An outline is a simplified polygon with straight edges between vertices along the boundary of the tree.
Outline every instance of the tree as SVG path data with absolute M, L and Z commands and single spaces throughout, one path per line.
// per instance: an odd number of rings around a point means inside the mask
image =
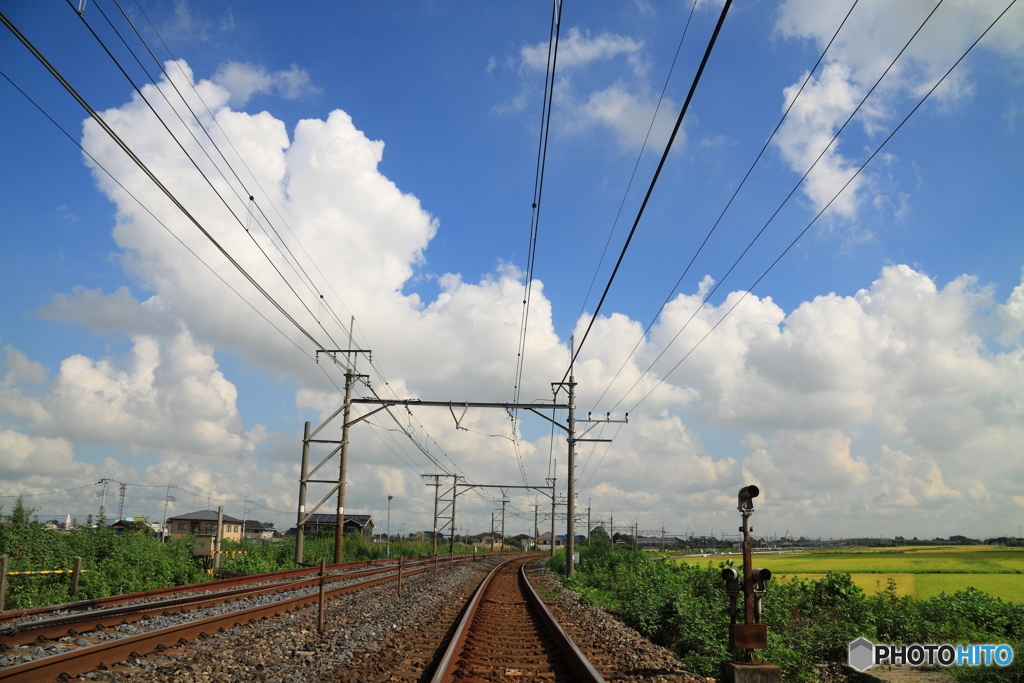
M 262 523 L 264 527 L 272 529 L 275 527 L 274 522 L 270 521 L 268 521 Z
M 31 522 L 31 518 L 37 510 L 24 506 L 23 497 L 19 495 L 14 504 L 10 515 L 7 515 L 4 519 L 7 523 L 15 525 L 27 525 Z

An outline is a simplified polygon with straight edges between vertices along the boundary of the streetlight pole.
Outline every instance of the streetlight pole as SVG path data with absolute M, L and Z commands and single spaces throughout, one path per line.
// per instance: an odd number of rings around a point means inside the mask
M 388 504 L 387 527 L 386 554 L 386 556 L 389 560 L 390 556 L 390 507 L 393 496 L 388 495 Z

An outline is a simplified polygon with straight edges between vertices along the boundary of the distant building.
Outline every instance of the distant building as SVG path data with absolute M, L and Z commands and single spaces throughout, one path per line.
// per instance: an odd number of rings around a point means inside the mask
M 246 520 L 244 524 L 243 536 L 247 539 L 254 540 L 267 540 L 273 538 L 274 532 L 274 528 L 265 526 L 263 523 L 256 520 Z
M 190 513 L 168 517 L 167 524 L 171 538 L 182 538 L 194 534 L 200 534 L 217 535 L 218 511 L 210 510 L 203 510 Z M 223 527 L 222 538 L 236 541 L 240 541 L 242 537 L 242 528 L 243 520 L 224 514 L 223 519 Z
M 487 549 L 491 548 L 493 541 L 493 547 L 496 549 L 503 549 L 502 537 L 497 533 L 485 532 L 483 533 L 477 534 L 472 537 L 474 547 Z
M 371 515 L 355 515 L 345 514 L 343 524 L 344 534 L 359 533 L 362 538 L 368 542 L 372 542 L 375 525 Z M 303 526 L 303 533 L 307 536 L 314 536 L 324 532 L 333 534 L 337 524 L 337 514 L 321 514 L 317 513 L 311 515 Z M 296 528 L 291 528 L 283 536 L 290 537 L 296 535 Z

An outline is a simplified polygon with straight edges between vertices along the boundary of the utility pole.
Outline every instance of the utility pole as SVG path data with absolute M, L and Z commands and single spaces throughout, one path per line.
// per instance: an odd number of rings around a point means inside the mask
M 458 475 L 451 475 L 453 480 L 452 499 L 451 534 L 450 532 L 450 554 L 452 557 L 452 561 L 454 561 L 455 545 L 456 517 L 457 486 L 458 480 Z
M 105 518 L 105 500 L 107 489 L 107 484 L 113 482 L 113 480 L 105 477 L 100 480 L 99 484 L 102 484 L 102 490 L 100 511 L 99 516 L 101 520 Z
M 349 439 L 349 423 L 351 407 L 351 400 L 353 380 L 357 376 L 347 367 L 345 375 L 345 391 L 341 447 L 339 469 L 339 479 L 336 508 L 336 532 L 334 550 L 334 564 L 340 564 L 342 560 L 344 532 L 344 512 Z
M 556 541 L 555 534 L 555 526 L 557 491 L 557 476 L 546 479 L 551 488 L 551 519 L 550 556 L 554 558 Z M 553 474 L 557 474 L 557 458 L 553 462 Z
M 177 499 L 171 497 L 169 491 L 172 486 L 169 481 L 167 486 L 167 490 L 166 494 L 162 528 L 161 541 L 162 543 L 168 537 L 166 525 L 167 517 L 167 511 L 168 503 Z
M 304 428 L 303 443 L 301 461 L 300 480 L 296 534 L 295 563 L 301 565 L 303 560 L 304 546 L 304 532 L 303 527 L 305 519 L 305 510 L 308 472 L 309 446 L 311 435 L 310 429 L 311 425 L 309 421 L 305 421 Z
M 536 546 L 538 542 L 539 528 L 538 523 L 539 509 L 539 505 L 535 504 L 534 506 L 535 510 L 535 520 L 533 532 L 534 541 L 533 545 Z
M 117 521 L 121 521 L 123 518 L 123 513 L 127 484 L 122 482 L 120 483 L 119 502 L 119 508 Z
M 587 517 L 587 541 L 589 547 L 591 538 L 591 532 L 592 528 L 591 523 L 591 500 L 592 499 L 588 498 Z
M 501 523 L 501 547 L 504 552 L 504 544 L 506 536 L 505 527 L 505 512 L 506 504 L 509 502 L 508 499 L 503 498 L 502 502 Z
M 570 577 L 574 575 L 575 525 L 574 515 L 575 497 L 575 449 L 576 443 L 575 430 L 576 426 L 575 413 L 575 384 L 571 365 L 568 386 L 568 427 L 567 436 L 568 448 L 567 489 L 567 530 L 566 551 L 567 573 Z
M 320 353 L 325 353 L 335 360 L 338 353 L 344 353 L 349 359 L 345 366 L 345 396 L 343 405 L 314 430 L 310 431 L 308 422 L 304 428 L 298 514 L 297 515 L 296 564 L 302 564 L 303 540 L 303 526 L 316 511 L 337 492 L 335 520 L 334 564 L 340 563 L 342 558 L 344 530 L 344 511 L 349 439 L 349 428 L 353 424 L 369 416 L 365 415 L 354 421 L 350 420 L 352 400 L 352 388 L 355 380 L 368 379 L 368 375 L 357 374 L 355 361 L 360 353 L 371 354 L 370 350 L 349 348 L 345 349 L 317 349 L 315 353 L 318 362 Z M 306 488 L 308 483 L 323 484 L 333 484 L 332 488 L 322 500 L 307 511 L 306 506 Z M 341 441 L 313 438 L 339 414 L 343 414 L 342 436 Z M 335 448 L 315 467 L 309 469 L 309 447 L 311 443 L 336 444 Z M 340 452 L 339 472 L 337 480 L 310 478 L 338 452 Z M 349 339 L 351 346 L 354 317 L 350 320 Z
M 438 517 L 438 512 L 439 492 L 440 486 L 439 479 L 441 475 L 437 474 L 432 475 L 422 475 L 428 477 L 434 477 L 434 483 L 429 485 L 433 486 L 435 490 L 434 495 L 433 533 L 432 540 L 432 555 L 437 556 L 437 537 L 438 527 L 437 523 Z

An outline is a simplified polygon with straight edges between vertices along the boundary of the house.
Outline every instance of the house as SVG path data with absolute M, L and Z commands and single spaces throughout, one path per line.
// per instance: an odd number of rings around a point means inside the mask
M 485 532 L 472 536 L 474 548 L 483 548 L 489 550 L 492 546 L 496 549 L 502 549 L 503 545 L 501 537 L 499 533 Z
M 210 510 L 202 510 L 167 518 L 167 526 L 170 532 L 171 538 L 182 538 L 194 534 L 217 535 L 218 511 Z M 242 529 L 243 520 L 224 514 L 223 519 L 223 525 L 222 538 L 236 541 L 240 541 L 242 537 Z
M 537 549 L 540 551 L 551 551 L 551 532 L 545 532 L 538 537 L 537 542 Z M 565 546 L 567 535 L 555 535 L 555 548 L 561 548 Z M 578 544 L 587 538 L 583 535 L 576 535 L 576 543 Z
M 344 534 L 357 533 L 368 542 L 372 542 L 375 525 L 370 515 L 355 515 L 345 514 L 343 524 Z M 323 533 L 333 534 L 337 523 L 337 514 L 323 514 L 315 513 L 310 516 L 303 526 L 304 535 L 313 536 Z M 286 531 L 285 536 L 294 536 L 296 532 L 295 527 Z
M 268 540 L 273 538 L 274 532 L 274 528 L 265 526 L 263 523 L 256 520 L 245 520 L 244 525 L 243 534 L 244 538 L 252 540 Z

